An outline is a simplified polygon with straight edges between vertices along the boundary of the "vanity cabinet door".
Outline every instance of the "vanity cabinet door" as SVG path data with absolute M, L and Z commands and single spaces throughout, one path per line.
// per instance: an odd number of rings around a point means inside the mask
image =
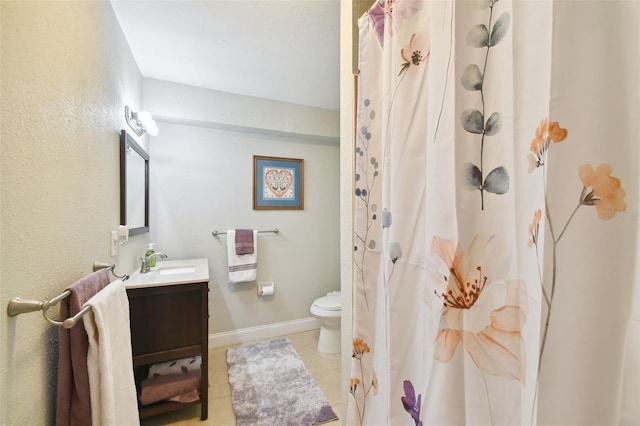
M 181 284 L 181 285 L 146 288 L 130 290 L 128 294 L 129 298 L 132 329 L 132 348 L 134 357 L 158 352 L 198 345 L 202 344 L 202 313 L 200 309 L 202 301 L 201 284 Z

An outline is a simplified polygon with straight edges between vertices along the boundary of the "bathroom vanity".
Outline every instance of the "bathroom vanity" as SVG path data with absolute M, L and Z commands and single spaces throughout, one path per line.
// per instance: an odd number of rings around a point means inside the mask
M 135 272 L 125 283 L 129 300 L 133 359 L 137 391 L 139 395 L 142 380 L 145 379 L 150 365 L 188 357 L 201 356 L 200 400 L 190 403 L 162 401 L 139 407 L 140 418 L 147 417 L 183 408 L 188 405 L 201 404 L 201 421 L 208 418 L 208 294 L 209 271 L 207 259 L 187 259 L 189 260 L 157 261 L 157 267 L 146 273 Z

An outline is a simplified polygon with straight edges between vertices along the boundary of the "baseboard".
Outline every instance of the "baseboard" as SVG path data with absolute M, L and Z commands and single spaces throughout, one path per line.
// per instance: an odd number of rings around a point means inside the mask
M 253 327 L 226 332 L 217 333 L 209 335 L 208 343 L 210 349 L 238 344 L 242 344 L 254 341 L 278 337 L 289 334 L 319 329 L 321 324 L 313 317 L 303 319 L 283 322 L 260 326 Z

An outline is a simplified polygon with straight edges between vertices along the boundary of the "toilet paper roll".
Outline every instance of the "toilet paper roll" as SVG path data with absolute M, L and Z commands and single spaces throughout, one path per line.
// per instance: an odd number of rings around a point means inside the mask
M 274 293 L 274 285 L 271 281 L 270 283 L 262 283 L 258 284 L 258 295 L 261 296 L 266 296 L 273 295 Z

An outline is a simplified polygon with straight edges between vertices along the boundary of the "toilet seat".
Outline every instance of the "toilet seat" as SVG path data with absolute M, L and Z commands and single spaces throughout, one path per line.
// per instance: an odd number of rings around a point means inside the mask
M 341 310 L 341 301 L 340 294 L 331 294 L 317 299 L 313 302 L 313 306 L 319 309 L 327 311 L 337 311 Z

